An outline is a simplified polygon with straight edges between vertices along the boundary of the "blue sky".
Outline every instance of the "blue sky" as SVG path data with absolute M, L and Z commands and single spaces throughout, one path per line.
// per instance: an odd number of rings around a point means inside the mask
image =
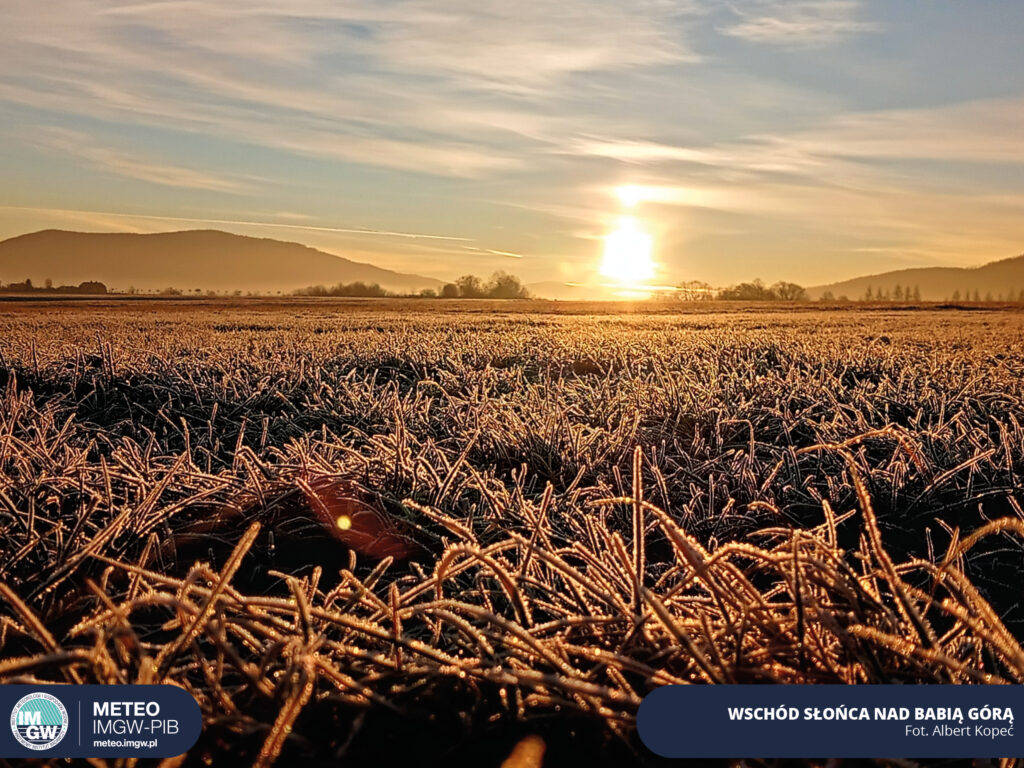
M 504 269 L 532 280 L 587 281 L 598 267 L 603 239 L 623 212 L 616 188 L 632 184 L 645 190 L 634 214 L 652 235 L 659 282 L 699 279 L 720 285 L 757 276 L 812 284 L 906 266 L 978 264 L 1024 252 L 1024 3 L 876 0 L 680 0 L 516 0 L 294 0 L 159 0 L 137 3 L 96 0 L 48 0 L 5 8 L 0 47 L 0 238 L 48 227 L 110 231 L 158 231 L 206 227 L 304 242 L 351 258 L 443 278 Z

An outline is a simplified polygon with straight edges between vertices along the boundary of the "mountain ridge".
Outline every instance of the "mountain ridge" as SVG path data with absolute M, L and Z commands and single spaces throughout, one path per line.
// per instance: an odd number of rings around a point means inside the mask
M 869 287 L 876 298 L 879 291 L 893 295 L 897 286 L 904 290 L 919 290 L 921 299 L 927 301 L 940 301 L 954 299 L 956 292 L 965 299 L 976 291 L 983 297 L 989 294 L 995 297 L 1001 294 L 1007 299 L 1017 299 L 1024 290 L 1024 254 L 972 267 L 919 267 L 888 271 L 806 288 L 810 299 L 819 299 L 826 293 L 830 293 L 836 298 L 863 299 Z
M 29 279 L 38 284 L 49 278 L 56 283 L 76 284 L 87 281 L 101 281 L 113 290 L 158 290 L 170 287 L 186 290 L 219 291 L 288 292 L 312 285 L 360 282 L 375 283 L 395 292 L 414 292 L 426 288 L 438 289 L 444 281 L 421 275 L 402 273 L 329 253 L 301 243 L 240 235 L 213 229 L 184 230 L 158 233 L 103 233 L 48 229 L 0 240 L 0 280 L 7 283 Z

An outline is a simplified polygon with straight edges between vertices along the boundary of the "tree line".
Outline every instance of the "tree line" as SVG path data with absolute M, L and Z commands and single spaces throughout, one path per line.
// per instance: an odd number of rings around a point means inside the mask
M 945 297 L 945 301 L 980 303 L 1005 302 L 1024 303 L 1024 288 L 1018 291 L 1011 289 L 1004 293 L 1000 292 L 995 295 L 989 290 L 984 295 L 977 289 L 972 290 L 966 289 L 963 293 L 958 289 Z M 921 292 L 919 286 L 905 286 L 898 284 L 891 289 L 874 288 L 869 284 L 862 299 L 863 301 L 874 302 L 894 301 L 896 302 L 921 301 Z M 833 298 L 829 292 L 823 295 L 823 300 L 828 300 Z
M 108 293 L 108 288 L 104 283 L 96 281 L 85 281 L 77 285 L 66 285 L 54 286 L 52 279 L 46 279 L 42 286 L 34 285 L 31 279 L 27 279 L 21 282 L 10 283 L 5 285 L 0 282 L 0 292 L 21 294 L 28 293 L 81 294 L 95 295 Z
M 782 281 L 769 285 L 758 279 L 748 282 L 744 282 L 724 288 L 714 288 L 710 284 L 700 281 L 689 281 L 679 284 L 667 295 L 671 298 L 686 301 L 803 301 L 807 300 L 806 289 L 798 284 Z
M 716 288 L 702 281 L 690 281 L 679 284 L 665 294 L 665 298 L 686 301 L 712 301 L 719 300 L 742 301 L 808 301 L 807 291 L 797 283 L 779 282 L 769 286 L 757 279 L 724 288 Z M 832 291 L 825 291 L 818 300 L 822 302 L 922 302 L 922 294 L 919 286 L 898 284 L 891 288 L 876 288 L 869 285 L 863 295 L 851 300 L 847 295 L 836 296 Z M 1003 302 L 1024 303 L 1024 288 L 1018 291 L 1013 289 L 995 295 L 990 291 L 982 295 L 978 289 L 963 291 L 957 290 L 950 296 L 945 297 L 945 301 L 981 303 Z
M 901 284 L 897 284 L 892 291 L 888 289 L 879 289 L 873 292 L 872 285 L 868 286 L 865 293 L 864 301 L 921 301 L 921 295 L 920 288 L 916 284 L 912 289 L 909 285 L 904 288 Z
M 1024 288 L 1015 294 L 1012 290 L 1008 291 L 1005 295 L 1001 292 L 994 296 L 991 291 L 986 292 L 983 297 L 977 288 L 972 292 L 969 290 L 965 290 L 962 296 L 958 289 L 953 292 L 951 300 L 955 302 L 961 301 L 974 303 L 985 302 L 1007 302 L 1024 303 Z
M 488 281 L 474 275 L 465 275 L 450 283 L 444 284 L 439 290 L 425 289 L 416 294 L 405 294 L 388 291 L 376 283 L 366 283 L 359 281 L 351 283 L 339 283 L 333 286 L 318 285 L 296 290 L 294 295 L 321 297 L 406 297 L 413 296 L 429 298 L 460 298 L 521 299 L 531 298 L 529 292 L 518 277 L 500 271 L 494 273 Z

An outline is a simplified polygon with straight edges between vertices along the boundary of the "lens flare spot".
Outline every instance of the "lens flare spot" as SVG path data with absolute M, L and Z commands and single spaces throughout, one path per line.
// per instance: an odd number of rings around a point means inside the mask
M 336 525 L 338 529 L 343 530 L 347 530 L 351 529 L 352 525 L 352 520 L 350 516 L 344 515 L 339 515 L 336 520 Z

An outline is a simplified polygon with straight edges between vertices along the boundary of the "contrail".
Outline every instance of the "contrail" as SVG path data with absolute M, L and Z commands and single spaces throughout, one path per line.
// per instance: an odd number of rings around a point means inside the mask
M 469 251 L 520 259 L 524 258 L 522 254 L 507 251 L 471 246 L 462 246 L 462 248 Z
M 362 235 L 465 242 L 472 242 L 473 238 L 359 228 L 330 227 L 257 221 L 178 217 L 141 214 L 130 214 L 101 211 L 13 206 L 0 206 L 3 210 L 22 210 L 40 212 L 97 215 L 141 219 L 182 222 L 252 226 L 293 229 L 311 231 L 354 234 Z

